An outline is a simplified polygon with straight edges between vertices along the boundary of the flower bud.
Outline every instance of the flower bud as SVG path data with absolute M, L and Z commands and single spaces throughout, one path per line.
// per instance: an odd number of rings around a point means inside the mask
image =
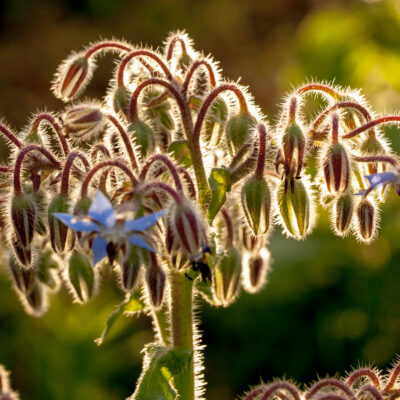
M 12 223 L 16 237 L 20 241 L 20 245 L 24 247 L 28 247 L 32 241 L 33 237 L 36 219 L 36 207 L 35 203 L 32 198 L 27 195 L 23 193 L 13 195 L 11 206 L 11 217 Z
M 32 289 L 34 285 L 37 274 L 37 270 L 35 268 L 25 269 L 20 267 L 14 258 L 15 257 L 10 256 L 8 262 L 8 266 L 15 289 L 21 293 L 28 294 Z
M 155 152 L 155 135 L 152 129 L 145 123 L 139 120 L 132 122 L 128 127 L 128 132 L 132 137 L 135 144 L 138 149 L 139 153 L 144 160 L 146 158 Z
M 142 250 L 139 247 L 128 244 L 128 248 L 126 254 L 123 258 L 121 266 L 121 284 L 122 288 L 125 292 L 130 293 L 134 291 L 138 284 L 139 280 L 140 272 L 143 261 L 141 255 Z
M 129 89 L 127 87 L 123 86 L 118 86 L 112 95 L 112 107 L 115 113 L 121 115 L 125 117 L 125 119 L 128 119 L 129 115 L 129 111 L 131 98 L 131 93 Z
M 230 118 L 227 123 L 225 129 L 226 139 L 229 151 L 232 155 L 236 153 L 244 144 L 251 141 L 253 134 L 254 129 L 257 124 L 257 119 L 247 112 L 245 112 L 236 115 Z
M 146 282 L 148 290 L 151 303 L 154 307 L 158 308 L 162 303 L 164 295 L 166 280 L 166 275 L 161 267 L 158 262 L 156 254 L 150 252 L 151 263 L 147 266 L 146 275 Z
M 46 312 L 48 304 L 48 293 L 45 287 L 37 280 L 35 280 L 32 290 L 28 293 L 20 295 L 25 311 L 30 315 L 38 317 L 42 315 Z
M 387 153 L 383 144 L 379 139 L 377 139 L 375 135 L 368 135 L 364 141 L 360 145 L 360 151 L 363 155 L 368 156 L 377 156 L 384 155 Z M 371 162 L 365 164 L 366 168 L 365 175 L 369 175 L 374 174 L 380 172 L 386 172 L 386 164 L 382 163 Z M 378 171 L 378 167 L 381 163 L 381 169 L 380 167 Z
M 359 204 L 356 211 L 358 232 L 360 240 L 366 243 L 372 242 L 376 232 L 377 218 L 377 211 L 375 206 L 372 201 L 366 199 L 362 199 Z
M 89 259 L 86 255 L 76 250 L 74 250 L 70 258 L 68 271 L 67 282 L 74 297 L 74 300 L 80 303 L 84 303 L 91 299 L 95 293 L 97 286 L 97 277 Z
M 241 196 L 242 205 L 247 222 L 252 231 L 255 236 L 267 233 L 270 225 L 271 197 L 270 190 L 265 179 L 254 176 L 247 180 L 242 189 Z
M 329 146 L 327 151 L 323 159 L 323 166 L 326 186 L 329 192 L 338 192 L 342 193 L 346 191 L 348 187 L 350 178 L 350 164 L 346 149 L 342 144 L 338 143 L 334 143 Z
M 231 245 L 219 258 L 213 272 L 212 281 L 213 285 L 214 295 L 216 298 L 222 305 L 227 306 L 234 301 L 240 288 L 242 267 L 240 253 Z
M 74 105 L 70 108 L 62 115 L 63 127 L 66 136 L 78 142 L 84 140 L 86 140 L 96 135 L 104 128 L 106 119 L 99 105 L 82 103 L 77 105 Z
M 265 247 L 260 250 L 258 255 L 247 256 L 244 265 L 244 288 L 247 292 L 252 293 L 256 293 L 263 287 L 266 282 L 267 273 L 269 272 L 270 255 L 269 251 Z
M 300 176 L 301 170 L 303 166 L 303 161 L 305 149 L 306 141 L 304 134 L 299 124 L 295 120 L 291 120 L 284 130 L 281 140 L 282 147 L 283 151 L 284 161 L 284 170 L 286 177 L 293 177 L 297 178 Z
M 53 257 L 53 252 L 48 248 L 40 248 L 38 256 L 38 260 L 37 279 L 51 291 L 56 292 L 60 287 L 59 272 L 58 263 Z
M 345 193 L 337 198 L 336 203 L 334 207 L 334 212 L 335 232 L 340 236 L 345 235 L 351 225 L 353 215 L 354 207 L 354 201 L 353 196 L 349 193 Z
M 28 268 L 31 266 L 32 258 L 32 253 L 31 248 L 30 246 L 26 247 L 22 246 L 20 241 L 18 240 L 16 235 L 13 232 L 11 235 L 11 243 L 16 257 L 23 267 Z
M 176 269 L 181 270 L 187 268 L 189 265 L 189 260 L 187 254 L 183 253 L 180 249 L 180 243 L 177 238 L 173 234 L 169 223 L 167 226 L 165 237 L 165 243 L 167 251 L 171 257 L 172 264 Z
M 83 54 L 74 54 L 61 64 L 59 68 L 54 82 L 52 88 L 54 95 L 58 98 L 66 102 L 69 101 L 75 97 L 84 89 L 91 77 L 91 72 L 93 68 L 93 65 L 90 59 L 86 58 Z
M 203 137 L 204 141 L 212 146 L 218 145 L 222 136 L 227 121 L 228 115 L 228 106 L 225 100 L 221 97 L 217 97 L 210 107 L 205 124 L 204 132 Z
M 313 204 L 307 187 L 302 180 L 296 179 L 292 179 L 292 190 L 287 190 L 285 182 L 282 182 L 278 188 L 277 197 L 281 220 L 286 233 L 290 236 L 297 239 L 303 239 L 311 231 L 313 214 L 312 212 Z

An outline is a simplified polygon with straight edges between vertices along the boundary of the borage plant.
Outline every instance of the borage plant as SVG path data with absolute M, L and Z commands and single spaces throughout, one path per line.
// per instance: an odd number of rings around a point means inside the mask
M 193 311 L 201 297 L 214 306 L 228 306 L 238 298 L 241 288 L 254 294 L 265 285 L 270 257 L 266 244 L 273 225 L 280 224 L 287 235 L 300 240 L 310 233 L 315 223 L 317 198 L 331 212 L 333 232 L 341 237 L 351 233 L 367 244 L 376 237 L 380 203 L 384 202 L 390 185 L 400 193 L 400 170 L 397 159 L 378 127 L 381 123 L 400 122 L 400 116 L 377 117 L 359 92 L 319 83 L 306 84 L 290 93 L 284 101 L 278 125 L 270 126 L 246 88 L 221 78 L 221 71 L 215 61 L 194 50 L 191 40 L 182 32 L 167 37 L 163 53 L 117 41 L 102 41 L 68 57 L 59 68 L 52 89 L 57 97 L 71 104 L 61 113 L 38 113 L 23 131 L 18 135 L 2 124 L 0 130 L 12 146 L 12 161 L 6 166 L 1 166 L 4 213 L 2 234 L 10 246 L 8 265 L 14 288 L 27 312 L 38 317 L 46 311 L 49 293 L 58 291 L 62 283 L 67 286 L 76 302 L 85 303 L 97 293 L 102 268 L 112 268 L 125 298 L 108 320 L 104 332 L 96 343 L 101 344 L 115 319 L 120 315 L 144 312 L 153 319 L 155 338 L 144 350 L 143 370 L 131 399 L 202 399 L 205 391 L 201 337 Z M 399 393 L 399 364 L 385 380 L 369 368 L 359 369 L 345 380 L 322 380 L 304 393 L 290 383 L 281 381 L 255 388 L 243 398 L 247 400 L 278 398 L 342 400 L 391 398 Z M 76 101 L 93 76 L 97 56 L 111 51 L 119 57 L 107 95 L 100 101 Z M 303 114 L 309 93 L 319 94 L 322 109 L 316 117 Z M 14 398 L 6 374 L 1 373 L 1 399 Z M 309 158 L 317 158 L 317 172 L 307 171 Z

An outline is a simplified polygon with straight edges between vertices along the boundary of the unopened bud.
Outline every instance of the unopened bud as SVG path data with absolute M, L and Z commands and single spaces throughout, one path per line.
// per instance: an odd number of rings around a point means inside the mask
M 21 294 L 21 299 L 23 303 L 25 311 L 29 314 L 38 317 L 42 315 L 46 312 L 48 304 L 48 293 L 45 287 L 37 280 L 35 280 L 32 290 L 26 294 Z
M 351 225 L 353 215 L 354 207 L 354 201 L 353 196 L 349 193 L 345 193 L 339 196 L 334 207 L 334 212 L 335 230 L 338 235 L 342 236 L 346 234 Z
M 239 252 L 231 245 L 219 258 L 213 272 L 212 281 L 213 285 L 214 295 L 216 298 L 222 305 L 227 306 L 234 301 L 240 288 L 242 267 L 241 258 Z
M 252 293 L 256 293 L 263 287 L 266 282 L 266 278 L 269 270 L 270 256 L 270 252 L 265 248 L 261 248 L 259 255 L 248 256 L 244 263 L 244 288 L 247 292 Z
M 204 133 L 203 137 L 205 142 L 210 144 L 211 146 L 215 146 L 219 143 L 223 133 L 227 121 L 228 115 L 228 106 L 225 100 L 221 97 L 217 97 L 210 107 L 205 124 Z
M 36 219 L 36 208 L 34 200 L 29 196 L 24 193 L 13 195 L 11 206 L 11 218 L 14 230 L 16 237 L 20 242 L 21 246 L 28 247 L 32 241 L 33 237 Z
M 281 142 L 282 147 L 283 151 L 284 163 L 284 170 L 286 177 L 292 177 L 296 178 L 300 177 L 301 169 L 302 171 L 306 140 L 303 131 L 299 124 L 294 120 L 290 120 L 289 124 L 286 127 L 282 135 Z
M 37 279 L 44 285 L 53 292 L 55 292 L 60 288 L 59 271 L 59 267 L 57 261 L 53 257 L 53 252 L 48 248 L 41 248 L 38 257 Z
M 249 142 L 252 140 L 254 133 L 254 129 L 257 124 L 257 119 L 247 112 L 245 112 L 236 115 L 230 118 L 227 123 L 225 129 L 227 145 L 229 150 L 231 154 L 235 154 L 244 144 Z
M 297 239 L 302 239 L 311 231 L 312 225 L 312 211 L 313 204 L 307 187 L 303 181 L 299 179 L 293 180 L 290 190 L 287 188 L 285 182 L 282 182 L 278 188 L 277 197 L 281 219 L 286 232 L 290 236 Z
M 265 238 L 261 236 L 256 237 L 250 233 L 246 227 L 242 226 L 240 230 L 241 235 L 240 236 L 241 238 L 241 242 L 245 250 L 249 253 L 253 254 L 257 254 L 265 244 Z
M 104 128 L 106 120 L 104 114 L 99 105 L 82 103 L 80 104 L 74 105 L 65 112 L 62 116 L 62 118 L 65 135 L 78 142 L 84 140 L 86 140 L 96 135 Z
M 247 180 L 242 189 L 241 196 L 242 205 L 246 219 L 246 220 L 254 235 L 267 234 L 270 225 L 271 203 L 271 192 L 265 179 L 254 176 Z
M 139 153 L 144 160 L 146 158 L 155 152 L 155 135 L 152 129 L 145 123 L 139 120 L 132 122 L 128 127 L 128 132 L 132 137 L 135 144 L 138 149 Z
M 143 262 L 140 252 L 143 252 L 139 247 L 128 244 L 127 252 L 122 261 L 121 268 L 121 284 L 122 288 L 125 292 L 130 293 L 134 291 L 137 286 L 139 282 L 140 271 L 142 266 Z
M 346 191 L 349 185 L 350 177 L 350 164 L 346 148 L 340 143 L 337 142 L 330 145 L 323 159 L 323 166 L 326 186 L 329 192 L 338 192 L 342 193 Z
M 151 252 L 150 255 L 151 260 L 150 265 L 147 266 L 146 275 L 146 281 L 150 300 L 152 305 L 157 308 L 161 306 L 164 296 L 165 287 L 166 281 L 166 275 L 161 266 L 159 265 L 156 254 Z
M 172 232 L 170 223 L 167 226 L 165 237 L 165 243 L 167 251 L 171 257 L 172 264 L 175 268 L 179 270 L 184 269 L 189 266 L 190 261 L 186 253 L 182 252 L 180 248 L 180 242 Z
M 357 223 L 359 238 L 364 242 L 368 243 L 372 241 L 375 235 L 377 222 L 377 213 L 375 205 L 370 200 L 366 199 L 362 199 L 359 204 L 356 211 L 357 219 Z
M 8 266 L 14 285 L 15 289 L 21 293 L 27 294 L 33 289 L 35 278 L 37 274 L 37 270 L 33 268 L 27 269 L 21 268 L 15 260 L 14 257 L 9 257 Z
M 22 246 L 14 232 L 12 235 L 11 233 L 11 242 L 14 252 L 15 255 L 17 259 L 21 264 L 23 266 L 27 268 L 31 267 L 32 257 L 32 253 L 31 248 L 30 246 L 26 247 Z
M 112 96 L 112 105 L 114 112 L 123 116 L 128 120 L 129 114 L 130 103 L 131 97 L 131 93 L 127 87 L 123 86 L 118 86 L 114 92 Z

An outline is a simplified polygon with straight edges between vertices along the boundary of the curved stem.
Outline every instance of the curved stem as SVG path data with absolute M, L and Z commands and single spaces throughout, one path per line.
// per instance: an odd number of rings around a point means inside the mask
M 388 392 L 386 391 L 392 390 L 400 374 L 400 362 L 398 362 L 395 366 L 391 372 L 390 376 L 383 390 L 383 392 Z
M 178 43 L 181 45 L 181 49 L 183 54 L 185 54 L 187 51 L 186 44 L 182 36 L 177 35 L 172 38 L 169 44 L 167 51 L 167 55 L 166 57 L 167 61 L 170 61 L 172 58 L 175 45 Z
M 233 170 L 231 176 L 231 181 L 232 185 L 236 183 L 245 176 L 252 172 L 256 166 L 257 160 L 258 147 L 255 144 L 252 152 L 246 160 L 244 161 Z
M 22 142 L 18 139 L 16 135 L 12 133 L 9 129 L 7 129 L 4 125 L 0 124 L 0 132 L 10 140 L 13 144 L 19 148 L 22 148 L 23 146 Z
M 107 167 L 116 167 L 122 170 L 130 179 L 133 186 L 136 186 L 138 182 L 132 171 L 120 160 L 106 160 L 95 165 L 87 174 L 82 183 L 81 188 L 80 196 L 82 198 L 87 196 L 88 188 L 90 182 L 96 173 L 100 170 Z
M 200 66 L 204 66 L 207 69 L 211 86 L 214 87 L 216 86 L 216 77 L 211 63 L 204 59 L 202 60 L 197 60 L 192 63 L 189 69 L 186 74 L 186 76 L 184 82 L 182 86 L 182 91 L 185 95 L 186 94 L 192 78 L 194 73 Z
M 109 150 L 108 150 L 106 146 L 100 143 L 96 143 L 98 144 L 95 144 L 93 149 L 91 153 L 91 156 L 92 164 L 95 164 L 97 161 L 96 157 L 98 152 L 100 152 L 108 159 L 112 159 L 111 154 Z M 111 181 L 113 186 L 116 187 L 118 182 L 117 183 L 117 178 L 116 174 L 114 170 L 112 170 L 111 173 Z
M 358 162 L 385 162 L 389 163 L 395 167 L 399 164 L 398 163 L 397 160 L 389 156 L 358 156 L 352 155 L 352 159 Z
M 172 82 L 173 77 L 168 67 L 161 59 L 158 55 L 148 50 L 137 50 L 131 52 L 127 55 L 124 58 L 121 62 L 118 68 L 117 77 L 117 86 L 124 86 L 124 72 L 127 65 L 132 59 L 136 57 L 145 56 L 150 58 L 157 62 L 157 63 L 161 68 L 165 74 L 167 79 Z
M 182 204 L 183 200 L 183 197 L 171 187 L 168 185 L 162 182 L 156 181 L 151 181 L 153 182 L 146 183 L 139 189 L 143 192 L 144 192 L 156 189 L 160 189 L 168 193 L 173 199 L 177 204 Z
M 110 49 L 112 50 L 117 49 L 129 52 L 133 49 L 125 44 L 115 41 L 104 41 L 92 46 L 88 49 L 85 52 L 85 58 L 89 58 L 90 57 L 97 52 L 106 49 Z
M 71 169 L 76 158 L 79 158 L 82 162 L 85 167 L 86 171 L 87 172 L 90 167 L 90 164 L 85 156 L 79 151 L 74 151 L 70 153 L 69 153 L 62 172 L 61 189 L 61 194 L 65 195 L 66 196 L 68 195 L 69 187 L 69 181 Z
M 313 84 L 308 84 L 303 86 L 298 89 L 297 88 L 296 94 L 301 95 L 310 91 L 320 91 L 325 93 L 329 95 L 336 100 L 340 95 L 341 94 L 331 87 L 327 85 L 315 83 L 311 83 Z
M 368 368 L 360 368 L 356 370 L 347 378 L 345 382 L 348 386 L 352 387 L 359 379 L 367 377 L 371 380 L 375 387 L 379 388 L 380 387 L 380 383 L 379 378 L 375 372 L 372 369 Z
M 260 124 L 258 127 L 259 137 L 258 156 L 256 169 L 255 174 L 256 177 L 261 178 L 263 177 L 264 173 L 266 154 L 266 129 L 264 124 Z
M 336 379 L 330 378 L 326 379 L 321 380 L 312 386 L 305 396 L 305 399 L 308 400 L 317 395 L 321 390 L 325 390 L 328 387 L 334 387 L 341 390 L 350 400 L 356 400 L 355 396 L 348 386 L 347 386 L 342 382 Z
M 142 180 L 145 180 L 147 174 L 151 166 L 154 162 L 159 161 L 163 163 L 169 170 L 172 177 L 174 181 L 177 191 L 181 193 L 183 192 L 182 182 L 181 182 L 177 168 L 175 166 L 168 157 L 162 154 L 155 154 L 149 158 L 146 162 L 141 171 L 138 177 Z
M 383 400 L 383 397 L 380 392 L 376 387 L 369 384 L 362 386 L 357 394 L 357 396 L 359 399 L 363 399 L 366 397 L 362 395 L 369 394 L 376 400 Z
M 262 400 L 266 400 L 272 397 L 277 391 L 281 391 L 282 390 L 287 391 L 291 395 L 294 400 L 300 400 L 300 395 L 296 387 L 291 384 L 287 382 L 277 382 L 267 386 L 265 391 L 261 399 Z
M 106 114 L 106 116 L 112 123 L 117 129 L 123 141 L 129 157 L 130 159 L 133 170 L 138 168 L 138 166 L 136 158 L 132 144 L 128 135 L 126 131 L 118 120 L 117 118 L 110 114 Z
M 39 145 L 31 144 L 21 149 L 17 156 L 14 167 L 14 190 L 17 195 L 22 194 L 21 175 L 21 170 L 24 158 L 29 153 L 33 151 L 38 151 L 42 153 L 52 164 L 58 168 L 62 167 L 61 166 L 60 162 L 45 148 Z
M 55 131 L 57 135 L 62 148 L 65 155 L 67 155 L 70 151 L 68 143 L 65 137 L 62 133 L 61 127 L 60 126 L 52 115 L 47 113 L 42 113 L 38 115 L 37 115 L 33 121 L 31 127 L 30 131 L 31 133 L 33 129 L 39 129 L 41 123 L 44 121 L 48 122 L 53 128 Z
M 393 116 L 387 116 L 376 119 L 369 122 L 360 127 L 353 130 L 345 135 L 341 137 L 345 139 L 351 138 L 377 125 L 378 125 L 389 122 L 400 122 L 400 116 L 395 115 Z
M 233 169 L 241 160 L 247 152 L 251 147 L 251 144 L 247 142 L 246 143 L 242 145 L 233 157 L 230 164 L 229 163 L 229 168 Z
M 195 200 L 197 197 L 196 189 L 193 181 L 190 175 L 187 170 L 182 167 L 178 167 L 178 172 L 183 175 L 183 177 L 187 185 L 187 188 L 191 199 Z

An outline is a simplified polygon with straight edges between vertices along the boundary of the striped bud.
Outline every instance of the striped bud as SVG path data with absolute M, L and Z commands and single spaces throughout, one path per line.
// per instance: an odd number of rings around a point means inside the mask
M 22 268 L 18 264 L 14 258 L 15 257 L 9 257 L 8 264 L 8 268 L 10 272 L 13 283 L 16 290 L 21 293 L 28 294 L 33 288 L 36 276 L 37 276 L 37 270 L 33 268 L 28 269 Z
M 267 233 L 270 225 L 271 203 L 271 194 L 266 179 L 253 176 L 247 180 L 242 189 L 241 196 L 242 206 L 247 223 L 255 236 Z
M 58 98 L 66 102 L 69 101 L 75 97 L 84 89 L 91 77 L 91 71 L 93 68 L 92 62 L 82 54 L 74 54 L 65 61 L 59 68 L 54 82 L 52 88 L 54 95 Z
M 384 155 L 387 153 L 383 144 L 379 139 L 377 139 L 375 135 L 368 135 L 364 141 L 360 145 L 360 150 L 363 155 L 368 156 L 377 156 Z M 365 174 L 368 175 L 374 174 L 380 172 L 386 172 L 386 163 L 380 163 L 372 162 L 364 164 L 366 167 Z M 380 164 L 381 168 L 377 169 Z
M 127 87 L 123 86 L 118 86 L 112 95 L 112 106 L 115 113 L 124 116 L 127 120 L 129 117 L 129 110 L 131 97 L 131 93 Z
M 310 232 L 312 225 L 311 219 L 312 215 L 311 211 L 312 202 L 306 186 L 303 181 L 298 179 L 296 180 L 292 179 L 292 190 L 286 190 L 285 182 L 282 182 L 278 188 L 277 197 L 281 219 L 286 232 L 290 236 L 297 239 L 302 239 Z
M 248 253 L 255 254 L 259 252 L 264 245 L 265 244 L 265 240 L 266 239 L 261 236 L 257 237 L 249 233 L 247 229 L 243 226 L 242 226 L 240 230 L 241 235 L 241 242 L 244 248 Z
M 228 115 L 228 106 L 225 100 L 221 97 L 217 97 L 217 98 L 212 104 L 209 109 L 205 123 L 205 129 L 204 127 L 203 137 L 204 141 L 213 146 L 218 145 L 221 139 L 227 121 Z
M 165 236 L 165 243 L 167 251 L 171 257 L 172 264 L 175 268 L 179 270 L 184 269 L 189 266 L 189 259 L 187 255 L 180 250 L 180 243 L 176 237 L 172 232 L 170 224 L 168 223 Z
M 128 244 L 128 248 L 126 254 L 123 258 L 121 266 L 121 284 L 122 288 L 125 292 L 130 293 L 134 291 L 138 284 L 139 280 L 140 272 L 143 261 L 140 253 L 142 251 L 139 247 Z
M 303 166 L 303 162 L 306 142 L 306 139 L 302 130 L 300 126 L 296 121 L 291 120 L 284 130 L 282 135 L 281 142 L 282 147 L 283 151 L 284 161 L 284 170 L 286 177 L 293 177 L 298 178 L 300 175 Z
M 146 275 L 146 282 L 149 294 L 149 297 L 152 305 L 157 308 L 161 306 L 164 296 L 165 287 L 166 281 L 166 275 L 161 267 L 158 262 L 156 254 L 150 251 L 150 256 L 151 260 L 150 265 L 147 266 Z
M 185 199 L 181 204 L 173 203 L 168 210 L 167 219 L 168 229 L 170 229 L 171 235 L 171 240 L 176 241 L 176 250 L 182 252 L 189 257 L 191 261 L 196 261 L 202 258 L 207 241 L 204 225 L 201 218 L 190 202 Z
M 346 191 L 349 185 L 350 177 L 350 164 L 346 149 L 342 144 L 336 142 L 330 145 L 323 159 L 323 168 L 327 190 L 332 193 L 337 192 L 342 193 Z
M 58 212 L 63 213 L 68 213 L 69 208 L 68 201 L 68 197 L 61 195 L 57 195 L 59 196 L 54 197 L 50 204 L 48 208 L 48 224 L 50 231 L 50 235 L 51 245 L 53 249 L 56 253 L 61 254 L 64 252 L 67 241 L 69 239 L 68 251 L 72 249 L 74 245 L 75 237 L 75 233 L 66 226 L 60 219 L 55 217 L 54 213 Z
M 31 266 L 32 258 L 32 253 L 31 248 L 30 246 L 26 247 L 22 246 L 21 243 L 17 238 L 17 237 L 14 233 L 12 234 L 11 235 L 11 243 L 16 257 L 23 267 L 28 268 Z
M 12 223 L 16 237 L 19 241 L 21 246 L 25 247 L 29 246 L 33 239 L 35 225 L 36 219 L 36 206 L 34 200 L 26 194 L 22 193 L 13 196 L 11 204 L 11 217 Z
M 217 300 L 224 306 L 227 306 L 234 301 L 240 288 L 242 266 L 240 254 L 233 246 L 230 246 L 219 258 L 215 267 L 213 270 L 212 280 L 214 295 Z
M 70 108 L 62 115 L 63 127 L 66 136 L 78 142 L 84 140 L 86 140 L 96 135 L 104 128 L 106 119 L 99 105 L 82 103 L 81 104 L 75 105 Z
M 251 293 L 255 293 L 259 291 L 263 287 L 266 282 L 266 278 L 269 270 L 270 258 L 270 253 L 264 246 L 257 255 L 248 256 L 244 264 L 244 288 L 247 292 Z
M 41 316 L 46 312 L 48 304 L 48 293 L 45 287 L 37 280 L 35 280 L 32 290 L 26 294 L 21 294 L 22 303 L 23 303 L 25 311 L 29 314 L 37 317 Z
M 363 242 L 368 243 L 372 241 L 374 237 L 376 229 L 377 221 L 377 213 L 375 205 L 369 200 L 363 198 L 359 204 L 356 211 L 357 219 L 357 225 L 358 229 L 359 237 Z
M 352 195 L 347 192 L 338 197 L 334 206 L 334 216 L 333 216 L 335 224 L 335 230 L 338 235 L 341 236 L 345 235 L 351 225 L 353 215 L 354 207 L 354 200 Z
M 128 126 L 128 132 L 132 137 L 135 144 L 139 151 L 139 153 L 144 160 L 146 158 L 155 152 L 155 135 L 152 129 L 145 123 L 139 120 L 136 120 Z
M 232 155 L 236 153 L 244 144 L 250 142 L 253 136 L 254 129 L 257 124 L 257 119 L 247 112 L 245 112 L 236 115 L 230 118 L 227 123 L 225 129 L 226 139 L 229 151 Z

